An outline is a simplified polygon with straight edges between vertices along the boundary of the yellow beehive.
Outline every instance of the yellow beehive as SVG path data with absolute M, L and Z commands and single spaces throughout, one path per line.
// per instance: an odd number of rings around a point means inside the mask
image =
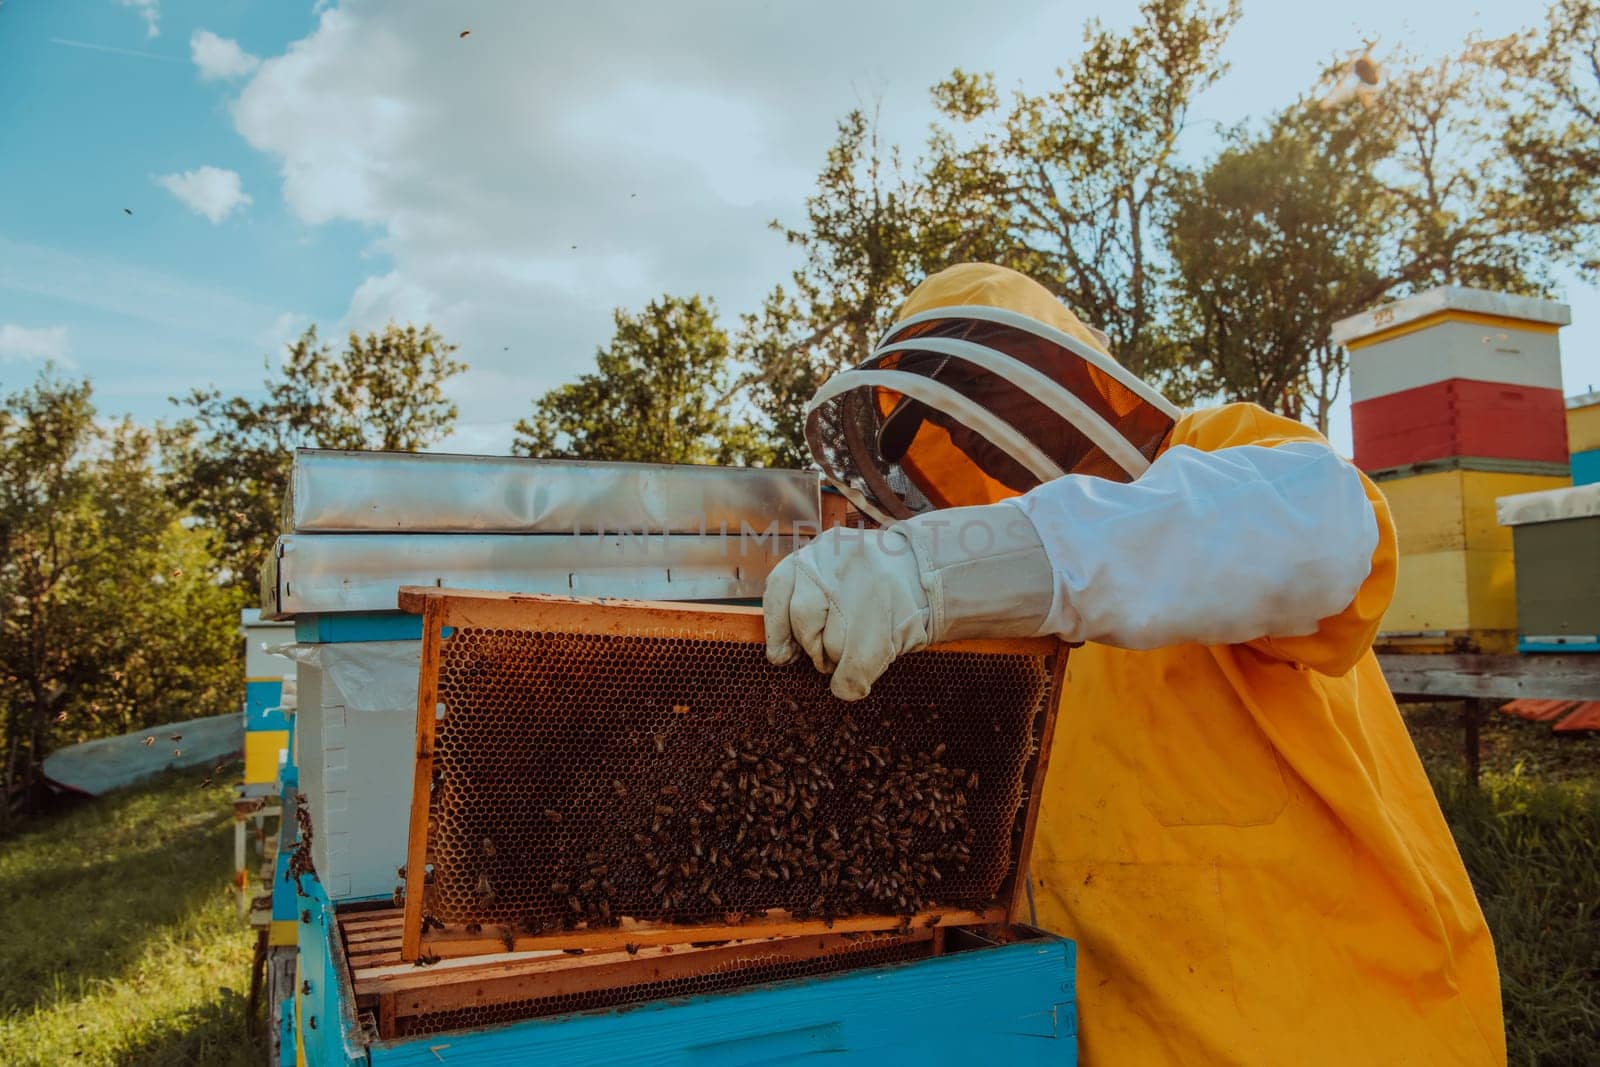
M 1402 556 L 1453 550 L 1512 551 L 1511 530 L 1498 524 L 1494 502 L 1500 496 L 1558 488 L 1571 484 L 1566 476 L 1457 469 L 1386 480 L 1379 484 L 1389 503 Z
M 1570 480 L 1563 476 L 1454 468 L 1380 482 L 1397 529 L 1400 560 L 1395 595 L 1381 625 L 1382 635 L 1452 645 L 1462 639 L 1481 651 L 1509 651 L 1515 647 L 1515 583 L 1511 531 L 1497 522 L 1494 503 L 1499 496 L 1566 486 Z
M 1568 446 L 1571 453 L 1575 454 L 1600 450 L 1600 393 L 1589 393 L 1582 396 L 1567 399 Z

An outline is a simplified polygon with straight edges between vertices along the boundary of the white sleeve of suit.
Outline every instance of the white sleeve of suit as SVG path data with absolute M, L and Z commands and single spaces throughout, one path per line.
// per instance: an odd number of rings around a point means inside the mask
M 1181 643 L 1232 644 L 1267 637 L 1290 637 L 1314 633 L 1320 620 L 1346 609 L 1369 573 L 1378 538 L 1377 518 L 1354 468 L 1326 446 L 1315 442 L 1293 442 L 1274 447 L 1244 446 L 1206 452 L 1179 445 L 1162 454 L 1136 482 L 1122 484 L 1079 475 L 1055 479 L 1010 502 L 1029 516 L 1049 557 L 1054 581 L 1051 613 L 1041 632 L 1132 649 L 1146 649 Z

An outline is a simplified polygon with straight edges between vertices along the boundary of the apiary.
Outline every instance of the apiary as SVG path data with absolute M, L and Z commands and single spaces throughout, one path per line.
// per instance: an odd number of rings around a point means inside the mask
M 1600 652 L 1600 483 L 1505 497 L 1498 502 L 1499 519 L 1513 534 L 1517 564 L 1515 586 L 1521 652 Z
M 407 585 L 708 601 L 752 600 L 760 597 L 767 573 L 782 555 L 817 531 L 820 521 L 819 484 L 815 473 L 652 464 L 612 464 L 499 457 L 299 450 L 294 458 L 279 537 L 261 575 L 262 615 L 294 623 L 300 703 L 293 744 L 302 805 L 313 828 L 309 859 L 333 901 L 389 896 L 395 869 L 405 862 L 408 782 L 391 770 L 410 759 L 421 634 L 419 620 L 397 611 L 397 591 Z
M 901 658 L 859 703 L 838 702 L 809 664 L 767 664 L 759 609 L 408 589 L 400 603 L 423 615 L 408 858 L 390 905 L 336 910 L 324 925 L 335 978 L 354 1005 L 351 1039 L 371 1054 L 446 1041 L 463 1056 L 477 1047 L 573 1055 L 579 1040 L 595 1040 L 616 1056 L 673 1060 L 690 1040 L 728 1046 L 716 1062 L 763 1062 L 801 1051 L 920 1053 L 931 1062 L 951 1062 L 981 1049 L 1025 1062 L 1073 1063 L 1072 944 L 1028 928 L 1024 865 L 1036 811 L 1030 786 L 1042 776 L 1067 652 L 1053 639 L 959 642 Z
M 1508 534 L 1494 520 L 1494 500 L 1504 495 L 1555 489 L 1570 484 L 1566 406 L 1563 398 L 1558 332 L 1571 318 L 1564 304 L 1464 287 L 1445 285 L 1335 323 L 1331 337 L 1349 350 L 1354 460 L 1386 493 L 1398 535 L 1400 556 L 1395 595 L 1380 627 L 1379 645 L 1409 650 L 1511 651 L 1516 642 L 1515 563 Z

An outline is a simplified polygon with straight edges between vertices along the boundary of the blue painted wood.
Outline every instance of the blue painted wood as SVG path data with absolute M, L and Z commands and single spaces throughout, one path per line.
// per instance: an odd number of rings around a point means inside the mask
M 1519 637 L 1518 653 L 1600 653 L 1600 641 L 1589 641 L 1565 643 L 1531 641 L 1526 637 Z
M 1573 486 L 1600 483 L 1600 448 L 1574 453 L 1570 456 L 1570 467 Z
M 354 1006 L 341 986 L 335 964 L 335 954 L 341 951 L 337 944 L 338 934 L 333 910 L 319 882 L 314 877 L 304 876 L 298 880 L 298 906 L 310 919 L 300 924 L 297 948 L 300 985 L 296 990 L 300 1034 L 308 1067 L 350 1067 L 367 1064 L 368 1060 L 355 1019 Z
M 361 613 L 316 615 L 300 617 L 295 620 L 295 637 L 299 643 L 341 643 L 364 641 L 420 640 L 422 632 L 421 616 L 395 613 Z
M 279 1057 L 277 1067 L 296 1067 L 295 1025 L 293 1011 L 293 996 L 283 999 L 280 1014 L 279 1041 Z
M 289 724 L 287 715 L 282 708 L 282 679 L 249 681 L 245 682 L 245 727 L 246 731 L 287 729 Z
M 1075 948 L 1070 940 L 1046 939 L 676 1001 L 373 1045 L 370 1050 L 372 1067 L 436 1067 L 440 1061 L 473 1065 L 582 1063 L 732 1067 L 736 1065 L 786 1063 L 825 1055 L 827 1064 L 999 1064 L 1076 1065 Z

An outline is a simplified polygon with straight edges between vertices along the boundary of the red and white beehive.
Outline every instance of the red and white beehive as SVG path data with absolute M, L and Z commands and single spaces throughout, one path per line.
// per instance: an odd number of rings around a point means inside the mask
M 1397 529 L 1401 562 L 1396 594 L 1380 630 L 1386 643 L 1500 652 L 1515 647 L 1516 618 L 1512 548 L 1507 531 L 1492 520 L 1496 497 L 1569 485 L 1566 406 L 1562 388 L 1558 329 L 1570 322 L 1570 309 L 1562 303 L 1446 285 L 1341 321 L 1332 328 L 1332 339 L 1349 349 L 1354 462 L 1385 489 Z

